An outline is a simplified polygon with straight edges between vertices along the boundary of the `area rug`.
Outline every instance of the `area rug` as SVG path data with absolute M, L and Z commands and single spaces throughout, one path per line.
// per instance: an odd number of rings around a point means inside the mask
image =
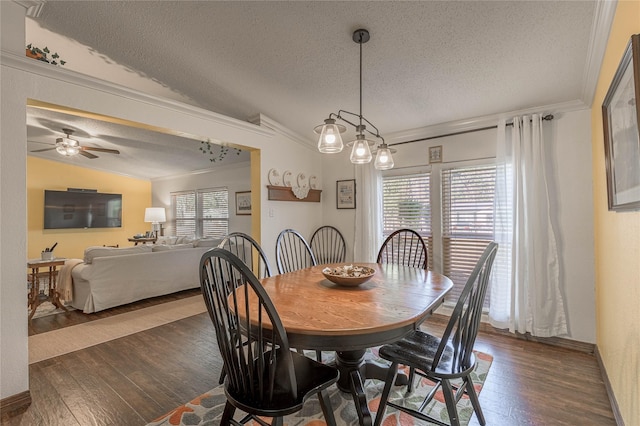
M 194 426 L 219 425 L 226 400 L 223 387 L 218 386 L 150 423 L 146 426 Z M 341 392 L 335 385 L 328 389 L 337 424 L 343 426 L 358 425 L 358 417 L 351 394 Z M 326 426 L 317 396 L 307 400 L 302 411 L 285 417 L 284 426 Z M 420 383 L 414 384 L 414 391 L 406 398 L 406 386 L 393 387 L 390 400 L 406 406 L 418 407 L 434 385 L 430 380 L 422 379 Z M 472 376 L 476 391 L 480 393 L 494 357 L 485 353 L 475 352 L 478 362 Z M 382 425 L 387 426 L 406 426 L 428 424 L 388 406 Z M 377 380 L 366 380 L 365 385 L 368 405 L 374 419 L 385 383 Z M 448 424 L 449 420 L 442 392 L 438 391 L 435 397 L 423 412 Z M 467 425 L 474 413 L 470 400 L 465 394 L 457 405 L 461 425 Z M 387 363 L 377 356 L 377 352 L 374 350 L 367 355 L 376 362 Z M 241 418 L 243 413 L 236 411 L 237 418 Z M 250 426 L 257 426 L 257 422 L 250 422 Z M 402 370 L 408 374 L 408 369 Z
M 29 336 L 29 364 L 37 362 L 82 349 L 169 323 L 207 311 L 202 296 L 197 295 L 117 315 L 43 333 Z

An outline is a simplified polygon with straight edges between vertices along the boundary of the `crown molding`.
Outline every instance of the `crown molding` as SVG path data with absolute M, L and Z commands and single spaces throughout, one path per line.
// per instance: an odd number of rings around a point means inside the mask
M 143 103 L 175 111 L 182 114 L 213 122 L 220 125 L 233 128 L 266 137 L 273 137 L 273 131 L 248 122 L 243 121 L 174 100 L 163 98 L 138 91 L 113 83 L 69 70 L 59 66 L 55 66 L 4 50 L 0 54 L 0 61 L 1 65 L 19 70 L 28 73 L 70 84 L 104 92 Z
M 265 127 L 274 131 L 307 148 L 315 151 L 316 149 L 315 145 L 311 144 L 308 139 L 307 139 L 276 121 L 270 118 L 265 115 L 260 113 L 248 121 L 262 127 Z
M 590 37 L 583 79 L 582 99 L 585 104 L 590 105 L 593 103 L 601 66 L 604 57 L 613 20 L 617 4 L 617 0 L 612 0 L 608 1 L 599 1 L 595 2 L 595 12 Z
M 13 0 L 13 2 L 25 8 L 27 12 L 24 14 L 28 17 L 35 18 L 39 17 L 46 2 L 46 0 Z

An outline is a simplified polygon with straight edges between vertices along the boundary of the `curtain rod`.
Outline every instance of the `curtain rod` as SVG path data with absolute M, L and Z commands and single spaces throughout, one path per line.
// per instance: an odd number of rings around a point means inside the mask
M 492 129 L 496 129 L 498 126 L 496 125 L 479 128 L 450 133 L 441 135 L 433 136 L 422 138 L 401 142 L 391 143 L 387 145 L 393 146 L 411 143 L 430 140 L 445 137 L 458 135 Z M 542 117 L 542 120 L 546 121 L 550 121 L 554 119 L 554 117 L 551 113 Z M 506 126 L 513 126 L 513 122 L 508 122 L 510 123 L 506 123 Z

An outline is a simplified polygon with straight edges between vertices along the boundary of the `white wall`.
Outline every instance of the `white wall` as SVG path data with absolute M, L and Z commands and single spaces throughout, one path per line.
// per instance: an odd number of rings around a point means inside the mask
M 166 235 L 172 235 L 172 230 L 169 223 L 172 218 L 170 193 L 175 192 L 211 188 L 226 187 L 229 195 L 229 231 L 251 234 L 251 215 L 235 215 L 235 192 L 251 191 L 251 166 L 248 162 L 218 166 L 214 169 L 176 176 L 165 177 L 152 180 L 152 206 L 157 207 L 165 207 L 167 215 L 167 223 L 164 227 Z
M 556 228 L 561 259 L 561 281 L 566 303 L 570 339 L 590 343 L 595 343 L 595 299 L 593 218 L 590 132 L 590 110 L 582 110 L 555 115 L 555 120 L 544 123 L 545 137 L 554 139 L 552 156 L 554 165 L 551 195 L 552 200 L 554 224 Z M 443 168 L 461 165 L 493 163 L 495 158 L 496 129 L 482 131 L 396 146 L 398 152 L 393 156 L 396 167 L 385 174 L 406 174 L 428 169 L 428 147 L 443 145 L 443 162 L 431 165 L 432 209 L 437 212 L 441 207 L 439 200 L 440 172 Z M 348 153 L 346 158 L 334 159 L 333 155 L 322 158 L 325 177 L 324 185 L 333 187 L 330 200 L 325 199 L 323 206 L 324 221 L 335 226 L 342 231 L 349 245 L 349 253 L 353 252 L 354 224 L 354 210 L 337 210 L 335 206 L 335 180 L 354 178 L 353 166 L 348 167 Z M 434 244 L 440 244 L 439 235 L 440 224 L 434 222 Z M 442 260 L 434 257 L 434 269 L 442 272 Z M 414 133 L 410 139 L 417 139 L 422 136 Z M 443 252 L 434 246 L 434 252 Z M 398 142 L 403 138 L 394 137 Z M 395 140 L 392 134 L 389 140 Z

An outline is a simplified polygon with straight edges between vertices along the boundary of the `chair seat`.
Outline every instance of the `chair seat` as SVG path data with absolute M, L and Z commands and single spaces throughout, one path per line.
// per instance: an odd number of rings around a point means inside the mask
M 436 352 L 441 342 L 440 338 L 434 336 L 424 332 L 416 330 L 401 340 L 392 344 L 385 345 L 380 348 L 379 353 L 382 358 L 420 370 L 426 374 L 434 377 L 451 379 L 467 375 L 475 366 L 476 362 L 475 357 L 471 354 L 469 365 L 464 366 L 453 362 L 455 361 L 453 345 L 449 344 L 444 349 L 441 359 L 434 371 L 432 369 Z
M 281 362 L 276 363 L 276 381 L 271 401 L 264 397 L 262 400 L 248 399 L 243 398 L 242 391 L 239 395 L 229 389 L 225 381 L 225 392 L 229 401 L 235 406 L 240 409 L 257 415 L 270 417 L 287 415 L 301 410 L 305 400 L 310 396 L 336 383 L 339 377 L 339 373 L 337 369 L 323 364 L 295 352 L 291 352 L 297 385 L 297 394 L 292 397 L 288 383 L 279 383 L 277 378 L 287 376 L 280 371 L 288 366 Z M 263 377 L 262 383 L 265 388 L 270 382 L 267 377 Z M 283 360 L 281 356 L 277 353 L 276 360 Z M 269 359 L 270 353 L 265 353 L 265 359 Z M 256 378 L 253 385 L 260 386 Z M 275 350 L 281 352 L 281 348 Z M 266 388 L 264 394 L 268 394 Z

